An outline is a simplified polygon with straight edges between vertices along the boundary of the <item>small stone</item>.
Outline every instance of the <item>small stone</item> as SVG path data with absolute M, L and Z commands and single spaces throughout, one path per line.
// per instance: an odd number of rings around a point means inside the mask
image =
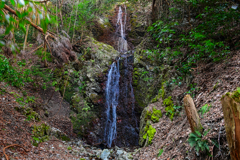
M 103 160 L 108 160 L 108 156 L 110 155 L 110 151 L 108 149 L 104 149 L 102 153 L 101 152 L 101 157 L 99 157 Z
M 40 152 L 37 150 L 35 150 L 34 153 L 37 154 Z
M 119 156 L 124 153 L 122 150 L 117 150 L 117 155 Z

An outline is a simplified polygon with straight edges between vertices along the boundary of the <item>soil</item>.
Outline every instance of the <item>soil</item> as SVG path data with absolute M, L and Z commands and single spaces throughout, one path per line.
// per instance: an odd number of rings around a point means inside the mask
M 239 66 L 240 62 L 240 51 L 232 53 L 230 57 L 225 60 L 218 63 L 199 63 L 197 68 L 193 70 L 192 74 L 194 77 L 191 83 L 196 83 L 196 91 L 192 93 L 195 105 L 198 111 L 204 104 L 209 104 L 211 107 L 209 111 L 203 115 L 200 114 L 201 122 L 205 130 L 211 129 L 205 137 L 208 140 L 210 149 L 211 159 L 220 160 L 226 160 L 230 159 L 229 152 L 224 125 L 224 120 L 221 102 L 220 100 L 222 96 L 229 92 L 236 90 L 236 88 L 240 86 L 240 74 L 239 76 L 240 68 Z M 157 160 L 155 159 L 167 160 L 174 159 L 179 160 L 183 159 L 196 160 L 202 160 L 209 159 L 206 153 L 201 152 L 198 156 L 194 149 L 189 146 L 187 140 L 191 131 L 184 109 L 182 110 L 179 115 L 174 117 L 172 122 L 163 112 L 163 116 L 158 123 L 153 124 L 153 127 L 156 128 L 156 133 L 151 145 L 143 148 L 135 155 L 134 159 L 139 160 Z M 185 83 L 181 86 L 175 88 L 172 92 L 172 96 L 183 97 L 189 89 Z M 153 105 L 164 111 L 164 107 L 162 106 L 162 102 L 158 102 L 149 105 Z M 214 140 L 220 144 L 218 149 L 210 140 Z M 158 157 L 160 149 L 163 149 L 163 153 Z

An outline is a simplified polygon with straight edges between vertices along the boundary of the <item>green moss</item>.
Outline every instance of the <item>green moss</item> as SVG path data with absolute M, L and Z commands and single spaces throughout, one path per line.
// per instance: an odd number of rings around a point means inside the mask
M 151 103 L 157 102 L 162 96 L 162 93 L 160 91 L 162 89 L 160 89 L 158 95 L 154 98 L 151 100 Z
M 152 113 L 151 111 L 147 111 L 146 115 L 145 116 L 146 121 L 147 120 L 151 119 L 151 121 L 155 123 L 158 122 L 160 121 L 158 120 L 162 117 L 162 113 L 161 110 L 158 110 L 154 108 L 153 109 Z
M 162 82 L 162 86 L 159 92 L 160 94 L 161 92 L 162 98 L 163 100 L 165 95 L 165 91 L 164 87 L 166 82 Z
M 49 126 L 43 123 L 44 124 L 38 125 L 40 126 L 35 125 L 33 126 L 32 133 L 32 139 L 33 137 L 32 143 L 34 146 L 38 146 L 39 143 L 44 142 L 48 140 L 49 140 L 50 128 Z
M 167 107 L 165 109 L 167 113 L 167 114 L 170 118 L 172 121 L 175 113 L 174 107 L 173 109 L 174 104 L 173 103 L 172 98 L 170 95 L 168 98 L 164 99 L 163 104 Z
M 162 116 L 162 114 L 161 110 L 156 110 L 158 109 L 153 108 L 153 112 L 151 116 L 151 120 L 154 122 L 159 122 L 159 120 Z
M 72 150 L 72 146 L 71 148 L 70 146 L 66 149 L 71 150 Z
M 66 141 L 70 141 L 70 138 L 65 135 L 61 135 L 60 138 L 61 140 Z
M 231 97 L 237 102 L 240 103 L 240 87 L 238 87 L 236 91 L 233 92 Z
M 148 144 L 151 144 L 152 143 L 152 139 L 153 139 L 156 132 L 156 129 L 151 126 L 153 125 L 146 125 L 145 129 L 146 133 L 146 134 L 143 135 L 143 139 L 147 139 L 148 137 Z
M 34 111 L 33 110 L 33 109 L 29 107 L 25 108 L 27 107 L 20 107 L 22 108 L 16 107 L 15 109 L 27 117 L 27 121 L 28 120 L 40 121 L 40 117 L 38 113 Z

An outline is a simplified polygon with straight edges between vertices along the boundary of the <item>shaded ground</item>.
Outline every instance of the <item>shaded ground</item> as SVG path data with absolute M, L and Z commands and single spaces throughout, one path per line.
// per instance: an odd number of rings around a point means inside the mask
M 193 72 L 194 78 L 192 82 L 197 84 L 195 92 L 192 92 L 192 96 L 195 93 L 194 102 L 198 110 L 204 105 L 207 104 L 211 105 L 210 111 L 201 116 L 201 122 L 204 128 L 210 130 L 205 138 L 209 141 L 210 147 L 210 153 L 214 156 L 210 159 L 222 160 L 226 160 L 230 158 L 224 125 L 224 120 L 220 98 L 225 94 L 233 91 L 240 86 L 240 66 L 239 68 L 240 60 L 240 52 L 237 52 L 230 58 L 218 63 L 200 64 L 198 66 Z M 156 128 L 156 133 L 153 140 L 153 144 L 147 147 L 142 148 L 133 158 L 137 160 L 150 160 L 159 159 L 163 160 L 178 159 L 209 159 L 205 154 L 196 155 L 194 150 L 189 145 L 187 141 L 188 137 L 191 132 L 189 124 L 184 110 L 182 110 L 179 116 L 175 117 L 172 122 L 163 112 L 163 116 L 158 123 L 153 124 L 153 127 Z M 177 87 L 173 90 L 172 95 L 174 97 L 179 97 L 183 98 L 184 93 L 190 89 L 185 86 L 187 85 L 182 85 L 181 87 Z M 155 106 L 163 111 L 164 111 L 164 107 L 162 107 L 162 102 L 158 102 L 148 105 L 151 107 Z M 214 140 L 220 144 L 218 148 L 211 143 L 211 140 Z M 157 157 L 160 149 L 164 149 L 161 157 Z

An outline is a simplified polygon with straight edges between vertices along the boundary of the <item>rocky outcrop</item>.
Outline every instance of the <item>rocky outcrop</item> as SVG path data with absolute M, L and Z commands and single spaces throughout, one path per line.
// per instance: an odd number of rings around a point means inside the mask
M 162 116 L 162 110 L 161 112 L 162 107 L 159 108 L 159 101 L 158 103 L 157 101 L 158 105 L 152 104 L 151 104 L 143 110 L 140 119 L 140 125 L 139 130 L 140 128 L 139 137 L 139 145 L 143 147 L 144 146 L 146 146 L 152 143 L 152 140 L 155 134 L 156 130 L 152 125 L 154 123 L 158 122 L 159 120 Z M 158 107 L 156 107 L 157 105 Z
M 89 143 L 98 143 L 102 141 L 101 137 L 102 135 L 102 122 L 101 120 L 103 115 L 105 102 L 104 97 L 104 89 L 105 85 L 106 77 L 109 67 L 119 54 L 112 46 L 99 42 L 94 39 L 88 36 L 85 40 L 85 48 L 78 55 L 79 64 L 73 63 L 63 68 L 57 69 L 54 71 L 55 77 L 59 78 L 59 88 L 62 95 L 64 94 L 64 99 L 68 101 L 71 105 L 71 118 L 73 125 L 74 132 L 79 136 L 85 137 Z

